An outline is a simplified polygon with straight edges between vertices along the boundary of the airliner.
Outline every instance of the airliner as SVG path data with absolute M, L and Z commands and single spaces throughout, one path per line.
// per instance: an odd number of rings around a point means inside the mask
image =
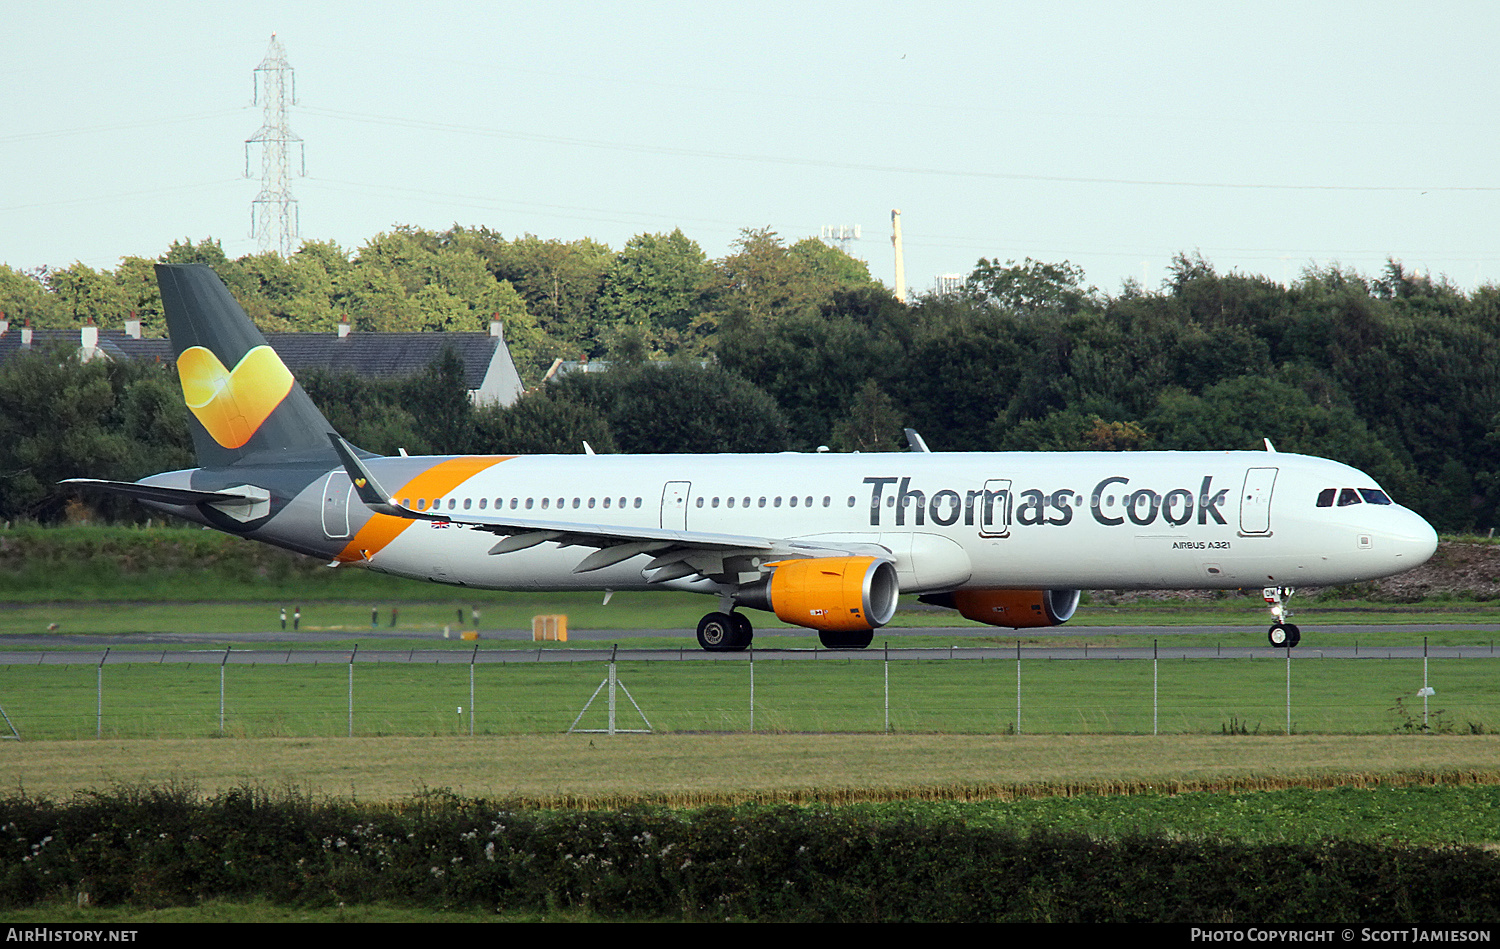
M 135 483 L 73 478 L 69 483 L 121 494 L 208 527 L 348 566 L 457 586 L 529 591 L 636 590 L 691 591 L 717 600 L 696 630 L 705 651 L 744 650 L 754 637 L 747 611 L 767 611 L 789 624 L 814 630 L 827 648 L 864 648 L 892 617 L 903 592 L 987 625 L 1018 629 L 1056 626 L 1072 618 L 1083 589 L 1262 589 L 1273 615 L 1268 642 L 1289 649 L 1301 640 L 1285 603 L 1297 586 L 1355 583 L 1410 570 L 1434 554 L 1438 537 L 1424 518 L 1394 502 L 1369 475 L 1339 462 L 1273 450 L 1205 452 L 933 452 L 912 432 L 910 452 L 681 455 L 381 456 L 352 447 L 331 427 L 214 272 L 207 265 L 156 265 L 156 271 L 200 467 L 154 475 Z

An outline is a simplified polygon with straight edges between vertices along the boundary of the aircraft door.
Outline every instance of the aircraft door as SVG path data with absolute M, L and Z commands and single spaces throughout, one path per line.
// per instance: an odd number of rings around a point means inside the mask
M 687 530 L 688 499 L 691 486 L 690 481 L 668 482 L 664 487 L 660 517 L 660 526 L 665 529 Z
M 1241 497 L 1240 532 L 1246 535 L 1262 535 L 1270 533 L 1270 512 L 1273 488 L 1278 472 L 1278 468 L 1252 468 L 1247 470 Z
M 322 493 L 322 520 L 325 536 L 331 539 L 346 538 L 350 535 L 349 518 L 349 507 L 354 497 L 354 488 L 343 471 L 333 471 L 325 480 Z
M 973 499 L 972 503 L 978 508 L 976 520 L 979 526 L 980 535 L 986 537 L 1008 537 L 1012 503 L 1011 496 L 1012 481 L 1008 479 L 992 479 L 985 482 L 984 490 Z

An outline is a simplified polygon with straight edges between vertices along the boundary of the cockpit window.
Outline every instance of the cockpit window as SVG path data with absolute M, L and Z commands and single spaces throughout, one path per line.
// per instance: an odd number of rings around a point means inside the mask
M 1382 490 L 1370 488 L 1363 488 L 1358 490 L 1366 503 L 1382 505 L 1389 505 L 1393 503 L 1391 500 Z
M 1337 490 L 1334 488 L 1326 488 L 1319 493 L 1317 500 L 1317 507 L 1321 508 L 1333 506 Z
M 1349 488 L 1344 488 L 1340 490 L 1338 501 L 1338 507 L 1347 506 L 1362 503 L 1361 495 L 1355 489 Z

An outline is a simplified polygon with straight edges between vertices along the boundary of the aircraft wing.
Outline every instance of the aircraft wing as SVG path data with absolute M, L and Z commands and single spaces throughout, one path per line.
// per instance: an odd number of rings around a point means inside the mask
M 662 582 L 696 575 L 731 584 L 749 583 L 762 576 L 761 564 L 790 559 L 854 556 L 870 556 L 894 561 L 890 550 L 875 544 L 831 544 L 766 537 L 559 520 L 522 519 L 472 512 L 445 514 L 412 510 L 395 502 L 342 437 L 328 433 L 362 502 L 375 512 L 404 518 L 443 522 L 506 535 L 488 551 L 493 555 L 510 553 L 546 543 L 597 548 L 573 569 L 576 574 L 605 568 L 644 554 L 653 558 L 642 570 L 652 571 L 651 582 Z

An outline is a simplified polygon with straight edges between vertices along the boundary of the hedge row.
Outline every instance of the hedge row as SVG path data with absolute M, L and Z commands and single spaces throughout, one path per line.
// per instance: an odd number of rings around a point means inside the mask
M 1340 841 L 1273 845 L 1146 836 L 1100 839 L 1077 833 L 999 831 L 948 823 L 862 820 L 836 808 L 740 807 L 695 810 L 545 811 L 432 794 L 399 806 L 362 805 L 237 790 L 206 800 L 186 789 L 125 789 L 59 803 L 20 796 L 0 801 L 1 906 L 12 908 L 58 901 L 153 908 L 216 899 L 264 898 L 280 904 L 316 906 L 375 902 L 455 909 L 531 910 L 582 909 L 602 917 L 808 921 L 1143 921 L 1216 924 L 1494 924 L 1500 919 L 1500 859 L 1479 849 L 1398 847 Z

